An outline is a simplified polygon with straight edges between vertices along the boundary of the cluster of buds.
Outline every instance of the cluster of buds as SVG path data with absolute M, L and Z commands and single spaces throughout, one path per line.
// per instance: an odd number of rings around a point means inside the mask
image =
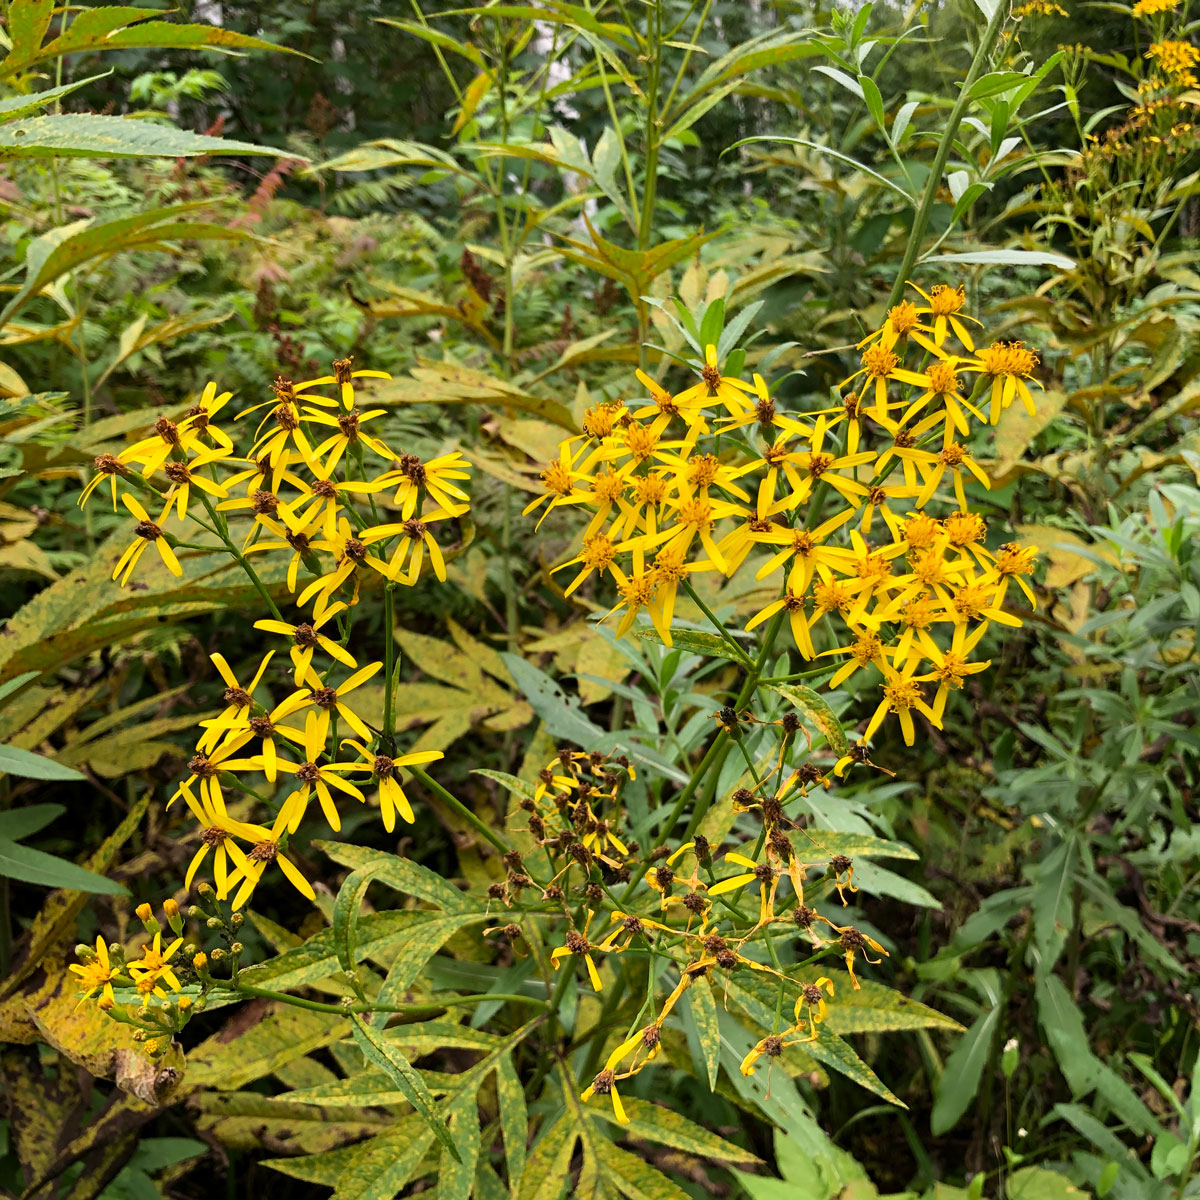
M 184 917 L 176 900 L 168 897 L 161 909 L 171 936 L 164 946 L 164 928 L 149 903 L 140 904 L 135 912 L 150 939 L 132 959 L 121 942 L 106 944 L 99 936 L 94 947 L 82 943 L 76 947 L 77 963 L 70 966 L 81 987 L 80 1005 L 91 1000 L 114 1021 L 132 1028 L 133 1039 L 151 1059 L 162 1055 L 195 1014 L 205 1009 L 209 993 L 221 983 L 213 974 L 214 965 L 223 974 L 225 962 L 235 977 L 243 947 L 237 937 L 244 919 L 240 912 L 223 913 L 212 888 L 203 882 L 197 889 L 201 903 L 191 907 L 187 915 L 201 922 L 206 932 L 217 933 L 226 945 L 203 952 L 195 942 L 186 940 Z

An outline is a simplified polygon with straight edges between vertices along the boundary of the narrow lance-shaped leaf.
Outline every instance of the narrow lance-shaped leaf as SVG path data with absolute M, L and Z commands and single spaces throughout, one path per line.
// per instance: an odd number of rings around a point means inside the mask
M 429 1127 L 455 1160 L 462 1160 L 445 1123 L 437 1111 L 434 1099 L 420 1076 L 394 1045 L 389 1042 L 359 1014 L 352 1014 L 352 1025 L 354 1038 L 367 1060 L 384 1070 L 394 1081 L 417 1111 L 421 1113 Z

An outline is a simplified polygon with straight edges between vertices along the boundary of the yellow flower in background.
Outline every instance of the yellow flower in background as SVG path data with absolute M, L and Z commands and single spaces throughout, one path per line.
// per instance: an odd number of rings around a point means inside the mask
M 1162 40 L 1151 44 L 1145 54 L 1146 58 L 1155 62 L 1165 74 L 1176 79 L 1185 81 L 1191 87 L 1193 79 L 1192 69 L 1200 63 L 1200 49 L 1190 43 L 1176 40 Z
M 1036 411 L 1027 381 L 1039 363 L 1036 352 L 1029 350 L 1021 342 L 995 343 L 978 352 L 976 359 L 965 364 L 970 369 L 981 371 L 990 381 L 990 421 L 993 426 L 998 423 L 1001 412 L 1009 407 L 1014 398 L 1020 398 L 1027 412 L 1032 416 Z M 1034 381 L 1037 387 L 1042 385 Z
M 408 520 L 415 514 L 418 501 L 422 494 L 427 494 L 437 507 L 455 516 L 464 514 L 469 506 L 469 498 L 457 483 L 469 479 L 471 465 L 459 451 L 454 451 L 423 462 L 417 455 L 405 454 L 400 456 L 398 468 L 375 481 L 389 487 L 396 485 L 394 503 L 400 506 L 402 520 Z
M 710 344 L 705 347 L 705 361 L 700 373 L 700 381 L 676 397 L 675 402 L 683 408 L 697 403 L 721 405 L 730 416 L 737 417 L 754 410 L 754 405 L 747 395 L 753 393 L 753 387 L 734 377 L 723 376 L 719 368 L 716 346 Z
M 352 669 L 356 669 L 358 665 L 353 656 L 324 633 L 320 632 L 323 626 L 345 609 L 346 605 L 338 604 L 326 609 L 324 615 L 310 623 L 304 622 L 294 625 L 272 619 L 256 621 L 254 627 L 263 631 L 276 633 L 290 638 L 293 644 L 289 651 L 295 668 L 295 682 L 300 687 L 311 665 L 315 650 L 319 647 L 337 661 Z
M 1179 6 L 1181 0 L 1137 0 L 1133 7 L 1132 15 L 1137 18 L 1173 11 Z

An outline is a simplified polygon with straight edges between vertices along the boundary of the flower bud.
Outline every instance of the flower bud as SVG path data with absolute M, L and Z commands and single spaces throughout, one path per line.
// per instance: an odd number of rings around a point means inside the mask
M 176 901 L 169 897 L 163 904 L 164 913 L 173 932 L 177 935 L 181 935 L 183 930 L 183 922 L 179 907 Z
M 240 955 L 244 949 L 242 943 L 234 941 L 230 947 L 230 953 L 234 955 Z
M 178 1008 L 181 1013 L 187 1013 L 193 1006 L 193 1001 L 191 997 L 187 996 L 181 996 L 178 1001 Z
M 194 968 L 199 972 L 203 972 L 207 969 L 208 963 L 208 957 L 202 952 L 194 954 L 191 960 Z
M 113 999 L 107 996 L 102 995 L 97 1001 L 97 1006 L 99 1010 L 106 1013 L 112 1010 L 115 1006 Z

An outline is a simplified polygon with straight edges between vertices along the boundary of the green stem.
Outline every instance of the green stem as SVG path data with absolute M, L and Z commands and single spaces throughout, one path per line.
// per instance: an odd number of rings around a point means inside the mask
M 282 621 L 282 614 L 260 578 L 247 559 L 237 548 L 229 537 L 226 524 L 216 511 L 208 497 L 199 489 L 195 489 L 211 519 L 215 528 L 213 530 L 246 574 L 261 597 L 268 606 L 275 619 Z
M 901 264 L 888 303 L 889 308 L 899 302 L 907 280 L 915 265 L 957 131 L 970 103 L 969 96 L 972 86 L 983 70 L 997 42 L 1009 13 L 1009 5 L 1001 0 L 997 0 L 995 8 L 948 119 L 914 220 Z
M 408 766 L 408 770 L 457 813 L 461 816 L 491 844 L 502 853 L 510 853 L 511 847 L 502 836 L 498 834 L 460 801 L 434 780 L 424 771 L 418 767 Z
M 752 661 L 742 648 L 727 630 L 724 623 L 720 621 L 695 590 L 685 575 L 681 582 L 690 599 L 697 605 L 721 637 L 731 649 L 739 662 L 745 667 L 752 668 Z
M 533 997 L 515 993 L 484 993 L 446 999 L 436 1003 L 423 1005 L 383 1006 L 362 1003 L 347 1005 L 314 1001 L 279 992 L 240 983 L 235 986 L 222 985 L 220 990 L 270 1000 L 313 1011 L 342 1015 L 355 1013 L 364 1015 L 374 1013 L 415 1014 L 433 1013 L 449 1008 L 494 1001 L 526 1004 L 541 1008 L 547 1008 L 546 1002 Z

